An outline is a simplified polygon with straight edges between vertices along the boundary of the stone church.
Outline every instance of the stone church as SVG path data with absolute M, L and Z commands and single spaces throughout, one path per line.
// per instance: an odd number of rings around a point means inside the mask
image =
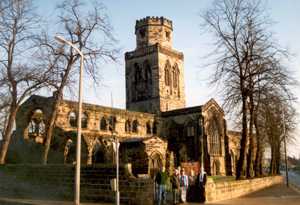
M 120 141 L 120 159 L 122 163 L 131 163 L 134 174 L 153 174 L 161 166 L 183 166 L 191 164 L 203 165 L 207 173 L 211 175 L 234 175 L 236 160 L 239 154 L 238 144 L 240 136 L 237 132 L 227 131 L 224 111 L 213 98 L 203 105 L 192 107 L 186 107 L 184 76 L 184 54 L 172 48 L 173 32 L 173 25 L 171 21 L 163 17 L 147 17 L 136 21 L 135 29 L 136 41 L 136 49 L 125 53 L 126 93 L 126 109 L 119 109 L 84 103 L 82 118 L 82 162 L 87 164 L 110 163 L 114 162 L 114 152 L 113 145 L 114 137 L 118 137 Z M 44 134 L 53 105 L 53 97 L 46 97 L 34 95 L 23 103 L 17 115 L 16 130 L 16 136 L 21 136 L 26 141 L 34 142 L 42 145 L 45 141 Z M 74 163 L 75 155 L 77 107 L 77 102 L 62 99 L 58 112 L 51 149 L 62 155 L 56 158 L 56 163 Z

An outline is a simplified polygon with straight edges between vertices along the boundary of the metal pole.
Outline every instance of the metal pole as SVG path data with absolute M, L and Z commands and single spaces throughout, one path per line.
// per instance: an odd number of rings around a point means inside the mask
M 80 205 L 80 175 L 81 155 L 81 128 L 82 108 L 82 86 L 83 66 L 84 56 L 83 54 L 74 44 L 69 41 L 65 40 L 63 37 L 59 36 L 55 36 L 55 39 L 61 43 L 66 44 L 67 44 L 76 50 L 81 57 L 80 62 L 80 66 L 79 85 L 78 106 L 78 110 L 77 127 L 77 136 L 76 155 L 76 160 L 75 179 L 75 190 L 74 201 L 75 205 Z
M 80 66 L 79 85 L 79 91 L 78 102 L 79 100 L 78 107 L 78 120 L 77 125 L 78 123 L 77 132 L 77 139 L 76 158 L 76 163 L 75 182 L 75 205 L 80 205 L 80 174 L 81 156 L 81 127 L 82 109 L 82 84 L 83 66 L 83 57 L 81 54 Z
M 200 139 L 201 143 L 201 170 L 204 170 L 204 138 L 203 140 L 204 136 L 204 128 L 203 130 L 204 126 L 203 124 L 204 122 L 202 114 L 200 117 L 201 133 L 201 141 Z
M 286 186 L 289 187 L 289 182 L 288 169 L 287 160 L 287 156 L 286 141 L 286 131 L 285 122 L 285 118 L 284 109 L 283 112 L 283 129 L 284 145 L 285 160 L 285 164 L 286 180 Z
M 117 135 L 116 137 L 116 141 L 115 139 L 116 143 L 116 205 L 119 205 L 120 201 L 119 188 L 119 141 Z

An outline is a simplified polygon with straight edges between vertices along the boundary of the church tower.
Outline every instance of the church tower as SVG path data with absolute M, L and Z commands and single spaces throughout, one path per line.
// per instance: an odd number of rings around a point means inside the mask
M 183 66 L 184 57 L 182 52 L 178 52 L 172 48 L 172 35 L 173 27 L 171 21 L 163 17 L 147 17 L 136 21 L 135 29 L 136 41 L 136 49 L 133 51 L 125 53 L 126 71 L 126 106 L 128 110 L 155 113 L 157 114 L 161 112 L 177 109 L 185 107 L 185 100 Z

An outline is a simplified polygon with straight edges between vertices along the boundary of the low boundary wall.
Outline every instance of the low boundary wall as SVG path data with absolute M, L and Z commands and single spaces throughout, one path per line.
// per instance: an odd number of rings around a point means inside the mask
M 40 189 L 47 188 L 46 192 L 57 200 L 68 200 L 72 201 L 74 197 L 74 166 L 54 165 L 5 165 L 0 166 L 0 170 L 4 171 L 9 174 L 16 177 L 21 182 L 26 182 L 31 184 L 32 186 Z M 111 179 L 115 178 L 115 167 L 111 166 L 103 166 L 81 166 L 81 191 L 80 195 L 81 201 L 88 202 L 102 202 L 113 203 L 115 200 L 115 193 L 110 186 Z M 136 205 L 153 205 L 154 201 L 153 197 L 154 195 L 154 183 L 152 179 L 136 178 L 128 174 L 126 169 L 124 166 L 120 166 L 120 178 L 119 182 L 120 192 L 120 200 L 121 204 Z M 24 191 L 24 197 L 31 198 L 30 192 L 27 196 Z
M 265 177 L 245 180 L 218 182 L 208 181 L 208 182 L 206 186 L 206 198 L 208 202 L 211 202 L 225 200 L 235 198 L 254 192 L 265 188 L 273 185 L 283 183 L 284 178 L 281 176 L 272 176 L 268 177 Z

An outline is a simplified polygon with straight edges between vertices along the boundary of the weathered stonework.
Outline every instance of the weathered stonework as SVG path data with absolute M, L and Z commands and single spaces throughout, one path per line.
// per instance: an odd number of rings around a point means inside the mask
M 137 46 L 135 51 L 125 53 L 126 69 L 126 110 L 83 103 L 82 134 L 82 162 L 87 164 L 110 163 L 114 162 L 114 154 L 113 143 L 116 136 L 121 141 L 120 152 L 121 163 L 131 163 L 134 175 L 147 174 L 153 176 L 160 166 L 179 166 L 183 163 L 196 163 L 203 164 L 208 175 L 230 175 L 234 172 L 236 160 L 239 151 L 238 147 L 239 133 L 232 135 L 226 129 L 225 113 L 215 100 L 211 99 L 203 105 L 192 107 L 185 107 L 183 53 L 177 51 L 172 48 L 172 22 L 162 17 L 147 17 L 136 22 L 135 32 L 137 40 Z M 37 143 L 44 144 L 45 140 L 44 136 L 52 110 L 54 98 L 33 95 L 23 103 L 17 114 L 16 129 L 16 136 L 28 141 L 33 140 Z M 73 163 L 75 159 L 75 151 L 77 112 L 77 102 L 62 100 L 59 106 L 54 132 L 52 151 L 61 153 L 61 163 Z M 174 158 L 174 162 L 165 162 Z M 167 160 L 167 155 L 172 157 Z

